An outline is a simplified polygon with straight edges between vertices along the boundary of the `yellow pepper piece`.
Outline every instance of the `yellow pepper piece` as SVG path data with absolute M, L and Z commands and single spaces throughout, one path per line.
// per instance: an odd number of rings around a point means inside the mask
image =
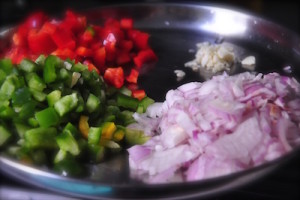
M 120 129 L 119 129 L 114 133 L 113 138 L 113 140 L 117 142 L 121 141 L 124 137 L 125 135 L 125 131 Z
M 116 125 L 112 122 L 105 122 L 102 127 L 102 131 L 101 140 L 111 140 L 113 136 L 113 134 L 116 130 L 117 129 Z
M 79 125 L 79 129 L 80 133 L 84 136 L 83 137 L 87 139 L 88 137 L 89 128 L 88 119 L 90 119 L 86 116 L 82 115 L 81 117 L 80 115 Z

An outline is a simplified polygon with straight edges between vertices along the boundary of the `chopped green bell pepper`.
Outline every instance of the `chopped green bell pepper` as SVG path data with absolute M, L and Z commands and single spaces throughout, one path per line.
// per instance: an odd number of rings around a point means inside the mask
M 38 127 L 39 128 L 34 128 L 29 130 L 25 132 L 25 144 L 28 148 L 37 149 L 56 149 L 57 147 L 56 141 L 55 138 L 57 134 L 57 129 L 53 127 L 48 128 Z
M 12 135 L 10 131 L 5 127 L 2 125 L 0 125 L 0 147 L 3 146 Z
M 75 156 L 79 154 L 80 152 L 79 147 L 76 141 L 72 135 L 70 131 L 66 130 L 64 131 L 56 137 L 56 141 L 60 149 L 64 150 L 65 151 L 69 152 L 73 155 Z
M 69 112 L 75 108 L 77 108 L 76 107 L 78 103 L 78 98 L 76 93 L 74 93 L 70 95 L 67 95 L 63 97 L 54 104 L 54 107 L 57 112 L 60 116 L 62 116 Z
M 45 109 L 36 113 L 35 112 L 35 117 L 37 120 L 41 128 L 42 127 L 46 128 L 48 127 L 57 125 L 60 119 L 60 118 L 57 113 L 53 107 L 49 107 Z

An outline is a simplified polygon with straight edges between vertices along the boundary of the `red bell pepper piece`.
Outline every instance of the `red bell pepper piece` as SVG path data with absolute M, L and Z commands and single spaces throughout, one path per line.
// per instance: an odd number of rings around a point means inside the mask
M 123 51 L 119 51 L 117 54 L 116 59 L 116 64 L 118 65 L 122 65 L 130 62 L 131 60 L 131 58 L 128 52 Z
M 148 44 L 149 34 L 143 32 L 139 32 L 134 39 L 134 41 L 133 39 L 135 45 L 137 49 L 142 50 L 149 48 Z
M 59 26 L 51 36 L 56 45 L 60 48 L 64 48 L 75 49 L 76 45 L 75 40 L 73 38 L 72 32 L 71 32 L 68 30 L 60 27 Z
M 42 27 L 43 23 L 49 18 L 42 12 L 41 11 L 33 13 L 26 19 L 25 23 L 28 28 L 38 28 Z
M 53 32 L 55 32 L 57 27 L 56 25 L 49 22 L 45 22 L 42 27 L 40 31 L 43 32 L 47 33 L 51 35 L 55 33 Z
M 27 43 L 27 38 L 29 29 L 27 25 L 26 24 L 22 24 L 17 28 L 17 32 L 13 35 L 13 44 L 16 46 L 23 46 L 21 47 L 27 46 L 28 42 Z
M 146 95 L 145 91 L 143 90 L 134 90 L 133 92 L 132 90 L 132 95 L 133 97 L 139 99 L 137 100 L 142 100 Z
M 138 86 L 136 83 L 129 83 L 125 85 L 127 86 L 126 87 L 133 92 L 133 91 L 138 90 L 139 87 Z
M 139 31 L 140 30 L 130 29 L 132 30 L 128 30 L 127 34 L 129 39 L 131 39 L 133 41 L 134 45 L 137 49 L 141 50 L 149 48 L 148 44 L 149 34 Z
M 93 59 L 96 66 L 101 72 L 104 72 L 104 69 L 106 57 L 106 52 L 105 47 L 102 47 L 98 49 L 94 52 Z
M 28 57 L 27 54 L 27 50 L 23 49 L 25 48 L 17 47 L 19 48 L 14 48 L 10 49 L 7 53 L 6 51 L 5 57 L 9 58 L 11 59 L 13 64 L 17 64 L 21 62 L 24 58 Z
M 145 49 L 147 50 L 143 50 L 139 52 L 137 56 L 135 56 L 133 60 L 134 60 L 135 65 L 139 68 L 141 68 L 143 64 L 151 62 L 157 61 L 158 59 L 154 52 L 150 49 Z
M 106 38 L 103 42 L 104 47 L 105 45 L 106 55 L 106 60 L 109 62 L 113 62 L 115 60 L 116 54 L 116 42 L 117 40 L 114 34 L 113 33 L 109 33 Z
M 76 56 L 75 55 L 74 51 L 67 48 L 63 48 L 65 49 L 57 49 L 50 54 L 55 55 L 61 58 L 62 59 L 66 59 L 68 58 L 72 60 L 75 59 Z
M 27 42 L 26 37 L 24 37 L 20 34 L 17 32 L 18 33 L 14 33 L 13 36 L 13 44 L 16 46 L 26 46 L 27 44 Z
M 105 21 L 104 26 L 105 28 L 112 27 L 117 28 L 115 29 L 120 29 L 121 25 L 120 27 L 120 22 L 117 20 L 113 18 L 109 18 Z
M 99 75 L 99 71 L 98 68 L 96 68 L 94 64 L 89 60 L 86 60 L 82 63 L 88 66 L 88 70 L 90 71 L 95 70 Z
M 105 23 L 104 28 L 101 32 L 102 37 L 100 37 L 104 40 L 106 39 L 109 34 L 113 34 L 115 38 L 119 41 L 124 39 L 125 35 L 123 31 L 124 30 L 121 30 L 120 22 L 118 20 L 112 19 L 107 19 Z
M 132 29 L 133 27 L 133 20 L 130 18 L 123 18 L 120 20 L 120 24 L 121 28 L 126 29 Z
M 82 45 L 86 47 L 88 47 L 90 45 L 94 38 L 95 34 L 95 32 L 92 27 L 88 27 L 82 34 L 79 39 L 80 45 Z
M 86 17 L 78 15 L 77 15 L 73 12 L 69 10 L 67 10 L 66 13 L 65 18 L 62 22 L 60 27 L 65 28 L 63 29 L 69 30 L 75 33 L 78 33 L 84 30 L 86 26 L 87 22 L 86 21 Z
M 124 82 L 124 74 L 123 69 L 122 67 L 119 67 L 115 68 L 107 68 L 105 71 L 104 76 L 104 80 L 108 83 L 112 85 L 117 88 L 121 88 L 123 86 Z
M 133 42 L 130 40 L 122 40 L 119 42 L 119 46 L 123 51 L 130 52 L 132 50 L 133 46 Z
M 133 69 L 132 68 L 130 74 L 126 77 L 126 81 L 130 83 L 137 83 L 138 78 L 139 74 L 139 72 L 137 70 Z
M 93 54 L 92 50 L 89 49 L 85 47 L 81 46 L 79 46 L 76 50 L 76 54 L 80 56 L 87 57 L 91 57 Z
M 48 33 L 42 32 L 41 31 L 39 32 L 35 29 L 31 29 L 28 34 L 28 42 L 29 48 L 33 53 L 40 54 L 47 54 L 51 53 L 55 48 L 56 50 L 56 46 L 51 37 Z

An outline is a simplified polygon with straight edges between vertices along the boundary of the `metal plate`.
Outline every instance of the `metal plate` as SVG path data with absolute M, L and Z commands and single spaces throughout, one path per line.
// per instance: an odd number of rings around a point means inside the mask
M 242 58 L 248 55 L 255 55 L 257 62 L 255 71 L 265 73 L 274 71 L 287 75 L 293 75 L 296 79 L 300 77 L 300 49 L 300 39 L 296 34 L 273 23 L 252 15 L 219 7 L 198 5 L 176 4 L 136 4 L 130 5 L 96 8 L 87 10 L 82 12 L 91 23 L 100 24 L 108 17 L 120 18 L 125 17 L 130 17 L 134 19 L 136 27 L 150 33 L 150 43 L 160 60 L 153 66 L 146 66 L 139 80 L 141 87 L 145 89 L 148 95 L 158 101 L 163 101 L 167 91 L 190 81 L 203 81 L 207 78 L 184 67 L 184 63 L 193 59 L 195 54 L 190 50 L 196 49 L 195 43 L 207 41 L 214 42 L 226 41 L 232 43 L 238 47 L 238 56 Z M 151 185 L 138 182 L 130 177 L 127 155 L 124 153 L 98 165 L 90 166 L 91 175 L 83 179 L 68 178 L 57 175 L 46 169 L 39 169 L 21 164 L 4 156 L 0 156 L 0 169 L 5 173 L 21 181 L 51 190 L 73 196 L 94 199 L 175 199 L 201 198 L 218 194 L 244 185 L 260 178 L 273 171 L 281 165 L 299 153 L 299 148 L 284 157 L 251 169 L 221 177 L 199 181 L 184 183 L 160 184 Z M 177 81 L 174 73 L 174 69 L 181 69 L 187 73 L 182 81 Z M 7 33 L 1 35 L 0 48 L 5 47 L 7 34 Z M 238 66 L 230 73 L 234 74 L 244 71 Z M 291 66 L 291 71 L 285 71 L 284 66 Z

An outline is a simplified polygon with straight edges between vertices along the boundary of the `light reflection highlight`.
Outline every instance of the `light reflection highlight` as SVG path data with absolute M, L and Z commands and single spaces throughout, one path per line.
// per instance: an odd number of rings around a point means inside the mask
M 223 35 L 232 35 L 243 34 L 247 29 L 247 23 L 246 25 L 247 20 L 245 15 L 241 14 L 231 11 L 223 9 L 216 9 L 210 12 L 215 16 L 213 16 L 211 21 L 204 24 L 201 27 L 203 30 L 216 33 Z

